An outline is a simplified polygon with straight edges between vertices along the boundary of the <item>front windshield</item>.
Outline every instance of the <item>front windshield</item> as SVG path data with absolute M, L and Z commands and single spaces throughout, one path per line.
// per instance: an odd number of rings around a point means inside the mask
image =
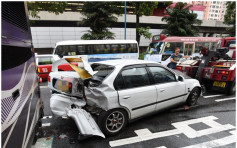
M 231 40 L 227 43 L 227 47 L 236 47 L 236 41 L 235 40 Z
M 149 48 L 148 46 L 147 53 L 150 54 L 159 54 L 162 49 L 164 45 L 164 42 L 153 42 L 155 43 L 150 43 Z

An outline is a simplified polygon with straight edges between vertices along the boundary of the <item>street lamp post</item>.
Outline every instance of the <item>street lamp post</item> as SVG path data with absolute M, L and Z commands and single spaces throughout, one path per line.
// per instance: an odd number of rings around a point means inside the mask
M 124 24 L 124 38 L 126 41 L 126 1 L 125 1 L 124 14 L 124 19 L 125 17 Z

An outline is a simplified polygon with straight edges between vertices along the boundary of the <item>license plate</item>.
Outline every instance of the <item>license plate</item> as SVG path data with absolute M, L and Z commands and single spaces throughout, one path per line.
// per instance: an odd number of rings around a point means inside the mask
M 56 89 L 60 90 L 60 91 L 68 93 L 69 91 L 69 86 L 67 82 L 65 81 L 57 80 L 56 85 Z
M 226 84 L 226 82 L 222 82 L 214 81 L 213 86 L 225 88 Z

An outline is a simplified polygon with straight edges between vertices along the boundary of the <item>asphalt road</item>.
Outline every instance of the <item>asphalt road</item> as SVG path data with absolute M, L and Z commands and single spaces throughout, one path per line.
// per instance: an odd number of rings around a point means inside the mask
M 64 147 L 72 148 L 76 147 L 91 148 L 119 147 L 130 148 L 141 148 L 145 147 L 154 148 L 168 148 L 185 147 L 189 148 L 198 147 L 206 147 L 208 148 L 215 147 L 236 148 L 235 128 L 236 124 L 236 95 L 227 96 L 218 92 L 209 92 L 200 98 L 196 106 L 193 107 L 186 111 L 182 106 L 174 109 L 165 111 L 151 116 L 146 117 L 129 124 L 125 131 L 116 136 L 107 138 L 93 137 L 80 142 L 77 140 L 78 130 L 73 120 L 66 118 L 57 118 L 53 116 L 49 106 L 50 98 L 51 94 L 46 82 L 41 84 L 41 96 L 44 101 L 44 109 L 45 117 L 42 119 L 43 125 L 37 134 L 38 138 L 36 144 L 32 147 L 36 148 L 41 147 L 66 148 Z

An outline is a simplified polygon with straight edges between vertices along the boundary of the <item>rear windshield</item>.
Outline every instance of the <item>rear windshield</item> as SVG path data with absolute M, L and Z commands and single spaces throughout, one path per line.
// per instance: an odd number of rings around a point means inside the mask
M 99 77 L 103 79 L 107 76 L 113 71 L 114 67 L 113 66 L 98 64 L 92 64 L 91 66 L 93 70 L 93 71 L 97 71 L 97 73 L 92 76 L 95 77 L 93 76 Z
M 54 61 L 52 57 L 39 57 L 37 58 L 38 60 L 38 65 L 45 65 L 52 64 Z
M 90 79 L 89 86 L 91 87 L 95 87 L 99 86 L 106 77 L 113 71 L 114 67 L 112 66 L 105 65 L 99 64 L 92 64 L 91 66 L 94 72 L 98 72 L 97 73 L 93 75 L 94 76 Z

